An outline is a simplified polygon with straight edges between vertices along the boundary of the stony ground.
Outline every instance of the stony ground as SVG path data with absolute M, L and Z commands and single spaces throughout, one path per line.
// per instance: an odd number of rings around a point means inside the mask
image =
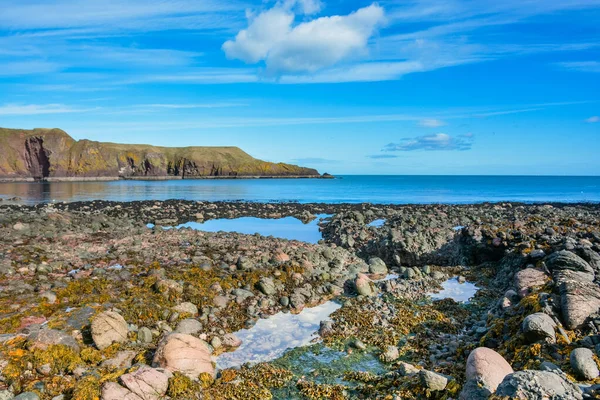
M 402 206 L 301 204 L 209 203 L 183 201 L 118 203 L 96 202 L 32 206 L 0 205 L 0 399 L 196 399 L 268 399 L 291 387 L 299 397 L 314 399 L 431 398 L 435 399 L 538 398 L 596 398 L 599 381 L 598 363 L 600 316 L 600 207 L 596 205 L 533 205 L 509 204 Z M 338 371 L 343 377 L 328 385 L 315 378 L 320 371 L 305 376 L 278 362 L 215 372 L 213 357 L 240 345 L 234 333 L 280 311 L 295 312 L 334 299 L 344 304 L 319 331 L 325 346 L 348 353 L 348 361 L 361 354 L 372 354 L 380 360 L 385 372 Z M 324 241 L 317 245 L 262 236 L 161 229 L 179 223 L 246 216 L 273 218 L 293 216 L 307 222 L 324 213 L 335 215 L 323 228 Z M 482 288 L 468 305 L 449 300 L 431 301 L 426 295 L 449 277 L 460 275 Z M 396 280 L 380 281 L 389 271 L 400 275 Z M 378 218 L 386 220 L 382 227 L 368 226 Z

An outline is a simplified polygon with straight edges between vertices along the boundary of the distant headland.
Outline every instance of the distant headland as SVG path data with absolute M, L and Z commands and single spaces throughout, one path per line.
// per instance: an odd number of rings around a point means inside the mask
M 175 148 L 144 145 L 106 143 L 87 140 L 77 141 L 61 129 L 41 129 L 25 130 L 0 128 L 0 181 L 69 181 L 134 179 L 140 180 L 203 179 L 268 178 L 332 178 L 329 174 L 320 175 L 317 170 L 283 163 L 275 163 L 258 160 L 236 147 L 187 147 Z

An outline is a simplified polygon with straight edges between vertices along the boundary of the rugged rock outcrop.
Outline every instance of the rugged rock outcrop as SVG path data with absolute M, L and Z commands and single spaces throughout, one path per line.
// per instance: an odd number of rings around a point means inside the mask
M 0 128 L 0 179 L 18 179 L 101 178 L 119 178 L 141 179 L 223 177 L 268 176 L 290 176 L 319 177 L 317 170 L 280 163 L 272 163 L 255 159 L 237 147 L 197 147 L 171 148 L 146 145 L 133 145 L 97 142 L 88 140 L 76 141 L 65 132 L 59 129 L 45 129 L 21 130 Z

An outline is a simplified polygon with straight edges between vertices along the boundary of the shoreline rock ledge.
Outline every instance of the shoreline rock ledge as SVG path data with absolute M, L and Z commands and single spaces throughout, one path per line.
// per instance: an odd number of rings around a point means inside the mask
M 0 181 L 66 181 L 95 180 L 100 181 L 124 179 L 144 180 L 196 179 L 273 178 L 333 178 L 328 174 L 320 175 L 317 170 L 289 164 L 266 162 L 253 157 L 236 147 L 162 147 L 140 144 L 128 144 L 106 143 L 87 140 L 76 140 L 60 129 L 41 129 L 25 130 L 0 128 Z

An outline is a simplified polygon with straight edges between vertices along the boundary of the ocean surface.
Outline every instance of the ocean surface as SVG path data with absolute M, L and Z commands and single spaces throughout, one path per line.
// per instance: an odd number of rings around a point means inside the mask
M 294 201 L 302 203 L 322 202 L 327 203 L 359 203 L 363 202 L 387 204 L 438 203 L 470 203 L 507 201 L 530 202 L 600 202 L 600 177 L 500 176 L 359 176 L 339 176 L 335 179 L 274 179 L 141 181 L 28 183 L 0 183 L 0 198 L 20 197 L 24 203 L 85 201 L 97 199 L 119 201 L 181 199 L 204 201 L 228 201 L 283 202 Z

